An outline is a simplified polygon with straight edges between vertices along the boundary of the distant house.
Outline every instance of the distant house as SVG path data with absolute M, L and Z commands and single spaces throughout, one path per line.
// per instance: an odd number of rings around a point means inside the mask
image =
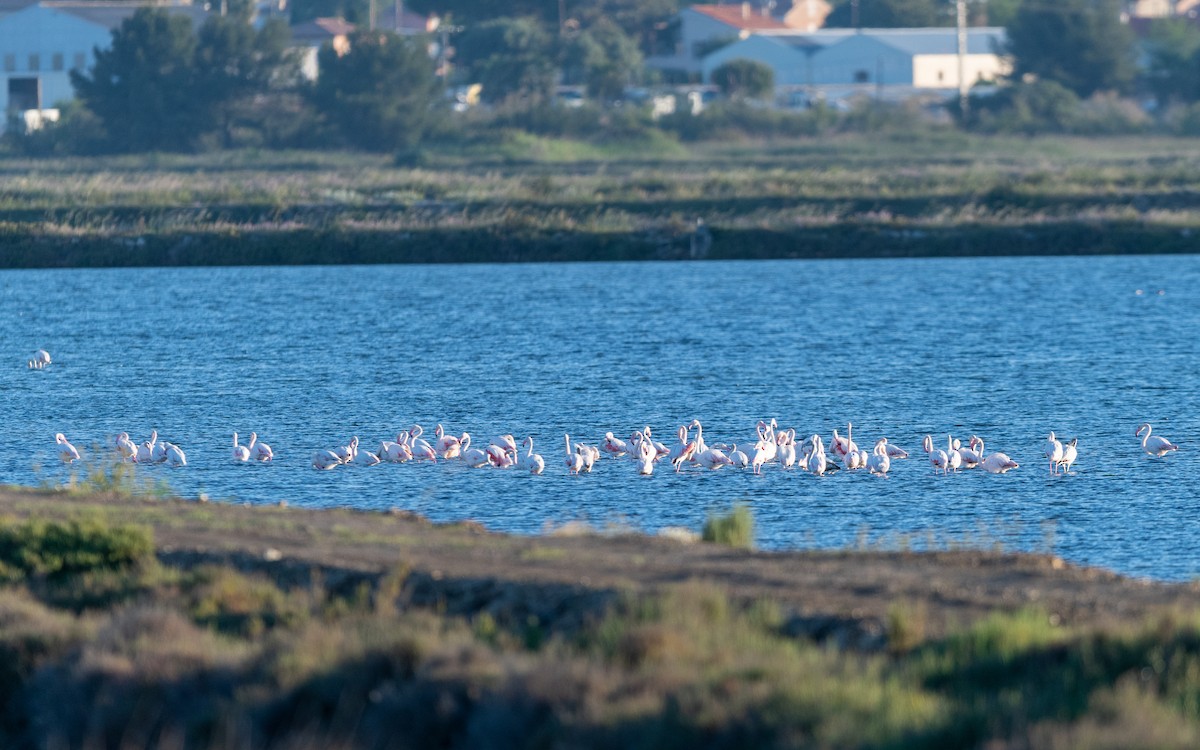
M 298 24 L 291 27 L 292 46 L 301 50 L 301 74 L 309 80 L 315 80 L 318 74 L 318 54 L 321 47 L 327 44 L 331 45 L 338 55 L 343 55 L 350 50 L 350 36 L 359 28 L 369 28 L 370 22 L 360 27 L 341 18 L 325 17 Z M 410 36 L 435 32 L 439 25 L 439 19 L 436 15 L 426 16 L 409 11 L 396 4 L 375 12 L 374 29 Z M 396 21 L 398 10 L 400 22 Z
M 0 88 L 0 104 L 3 108 L 6 122 L 24 112 L 46 110 L 75 97 L 70 80 L 70 70 L 87 71 L 94 63 L 94 48 L 107 49 L 111 44 L 113 30 L 145 3 L 99 0 L 85 1 L 46 0 L 22 3 L 9 1 L 0 4 L 0 72 L 3 76 L 3 84 Z M 187 14 L 197 23 L 208 14 L 201 6 L 165 6 L 169 11 Z M 27 123 L 41 122 L 55 116 L 24 116 Z
M 949 28 L 912 28 L 908 29 L 828 29 L 805 34 L 785 33 L 761 33 L 720 49 L 703 58 L 702 71 L 706 81 L 717 67 L 733 59 L 750 59 L 766 64 L 774 71 L 777 86 L 835 87 L 868 87 L 876 90 L 889 89 L 895 92 L 957 90 L 959 78 L 956 30 Z M 968 85 L 999 79 L 1009 71 L 1009 63 L 1002 54 L 1007 36 L 1000 26 L 968 29 L 964 71 Z
M 340 57 L 350 50 L 350 36 L 357 27 L 341 18 L 317 18 L 310 21 L 291 26 L 291 38 L 293 47 L 300 50 L 300 72 L 309 81 L 317 79 L 318 69 L 318 54 L 321 46 L 330 45 Z

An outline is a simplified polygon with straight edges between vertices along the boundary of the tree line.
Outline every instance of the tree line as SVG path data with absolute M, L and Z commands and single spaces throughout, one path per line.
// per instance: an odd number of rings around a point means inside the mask
M 385 31 L 359 31 L 344 55 L 326 47 L 319 52 L 317 80 L 304 80 L 284 22 L 274 19 L 256 30 L 249 23 L 247 6 L 235 3 L 228 15 L 210 17 L 200 26 L 160 8 L 141 8 L 113 32 L 112 45 L 97 52 L 91 70 L 71 72 L 77 96 L 59 125 L 29 136 L 13 136 L 27 150 L 76 152 L 207 149 L 252 145 L 271 147 L 347 147 L 381 151 L 410 150 L 429 138 L 475 138 L 488 130 L 515 128 L 556 135 L 616 134 L 653 127 L 683 137 L 704 137 L 725 129 L 799 134 L 857 122 L 825 112 L 808 113 L 803 121 L 788 121 L 784 115 L 736 111 L 746 100 L 769 97 L 775 87 L 769 67 L 735 60 L 712 76 L 731 102 L 711 109 L 706 123 L 679 114 L 653 123 L 623 99 L 630 86 L 653 82 L 642 62 L 670 31 L 678 0 L 600 0 L 594 4 L 515 0 L 499 15 L 486 0 L 440 0 L 441 6 L 470 20 L 439 40 L 398 36 Z M 1184 111 L 1184 132 L 1200 128 L 1200 29 L 1185 21 L 1157 22 L 1144 48 L 1149 64 L 1139 71 L 1135 38 L 1120 18 L 1119 0 L 992 0 L 988 7 L 1007 18 L 1008 52 L 1015 62 L 1010 81 L 993 94 L 973 97 L 968 112 L 956 112 L 961 126 L 987 131 L 1074 132 L 1145 124 L 1129 106 L 1112 104 L 1121 95 L 1155 99 L 1161 113 Z M 858 23 L 907 26 L 944 20 L 947 0 L 858 0 Z M 487 114 L 457 117 L 451 113 L 448 89 L 476 83 Z M 591 104 L 578 113 L 554 107 L 556 85 L 579 85 Z M 429 44 L 449 39 L 451 47 L 431 56 Z M 847 3 L 838 3 L 831 20 L 841 24 Z M 859 117 L 856 126 L 869 128 L 879 117 Z M 440 68 L 434 58 L 451 56 L 453 66 Z

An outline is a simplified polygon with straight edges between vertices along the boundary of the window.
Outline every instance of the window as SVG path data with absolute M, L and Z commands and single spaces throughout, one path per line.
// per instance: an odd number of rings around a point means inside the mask
M 74 59 L 72 68 L 75 70 L 82 71 L 87 67 L 87 54 L 82 52 L 74 54 Z
M 938 71 L 937 79 L 939 82 L 943 82 L 945 78 L 945 75 L 944 71 Z
M 35 53 L 29 55 L 29 71 L 36 72 L 40 70 L 40 55 Z
M 866 83 L 870 81 L 870 75 L 869 71 L 860 69 L 854 72 L 854 83 Z
M 53 53 L 52 58 L 52 70 L 57 71 L 62 71 L 64 68 L 64 57 L 63 53 Z
M 16 59 L 15 54 L 4 54 L 4 70 L 7 72 L 12 72 L 16 70 Z

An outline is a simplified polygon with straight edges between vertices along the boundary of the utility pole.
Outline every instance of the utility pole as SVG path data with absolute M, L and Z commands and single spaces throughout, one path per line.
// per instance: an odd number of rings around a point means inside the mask
M 394 23 L 394 32 L 398 35 L 402 33 L 403 0 L 394 0 L 394 12 L 395 16 Z
M 966 78 L 967 32 L 966 19 L 967 21 L 966 0 L 956 0 L 957 12 L 957 39 L 958 61 L 958 82 L 961 117 L 965 121 L 968 113 L 969 101 L 968 93 L 969 89 Z
M 851 27 L 856 29 L 859 28 L 859 0 L 851 0 Z

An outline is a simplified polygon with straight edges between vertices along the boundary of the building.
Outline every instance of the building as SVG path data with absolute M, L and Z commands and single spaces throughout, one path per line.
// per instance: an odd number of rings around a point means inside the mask
M 341 18 L 328 17 L 314 19 L 291 27 L 292 46 L 301 50 L 301 74 L 309 80 L 315 80 L 318 73 L 318 54 L 321 47 L 329 43 L 340 56 L 350 50 L 350 37 L 359 27 Z M 436 15 L 425 16 L 405 10 L 399 2 L 375 13 L 374 29 L 410 36 L 432 33 L 439 29 L 439 19 Z M 395 22 L 398 14 L 401 23 Z M 369 22 L 363 29 L 371 27 Z
M 958 91 L 959 67 L 956 29 L 949 28 L 912 28 L 908 29 L 827 29 L 804 34 L 771 32 L 755 34 L 713 52 L 702 60 L 702 74 L 706 82 L 717 67 L 733 59 L 747 59 L 763 63 L 773 70 L 778 88 L 805 87 L 847 90 L 859 87 L 901 95 L 917 91 Z M 997 80 L 1007 74 L 1011 66 L 1003 54 L 1006 37 L 1003 27 L 985 27 L 968 29 L 964 70 L 968 85 Z
M 112 41 L 112 31 L 144 4 L 103 0 L 85 1 L 42 0 L 41 2 L 7 3 L 0 5 L 0 70 L 4 79 L 0 91 L 0 104 L 3 108 L 6 122 L 21 114 L 27 122 L 40 122 L 57 116 L 25 116 L 24 112 L 48 110 L 75 97 L 70 80 L 70 70 L 87 71 L 94 63 L 94 48 L 107 49 Z M 198 23 L 207 13 L 201 6 L 168 6 L 171 11 L 189 14 Z
M 701 71 L 701 61 L 706 55 L 719 46 L 747 38 L 753 34 L 764 31 L 787 32 L 789 27 L 770 13 L 769 6 L 756 6 L 748 1 L 727 5 L 696 5 L 683 9 L 679 14 L 679 36 L 674 54 L 649 57 L 645 63 L 649 67 L 689 77 L 698 77 Z
M 356 29 L 355 25 L 340 18 L 318 18 L 291 27 L 292 46 L 300 51 L 300 73 L 309 81 L 315 80 L 318 72 L 318 54 L 321 46 L 330 45 L 339 56 L 346 54 L 350 48 L 350 36 Z

